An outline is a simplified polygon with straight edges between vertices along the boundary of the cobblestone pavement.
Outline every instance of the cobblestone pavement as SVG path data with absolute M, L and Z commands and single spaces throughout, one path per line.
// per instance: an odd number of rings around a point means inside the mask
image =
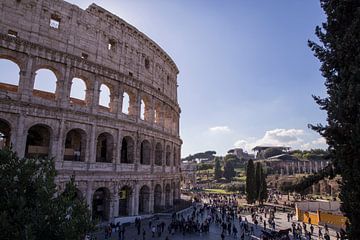
M 161 237 L 156 236 L 152 237 L 151 231 L 148 225 L 149 220 L 143 220 L 141 227 L 141 233 L 142 234 L 138 235 L 134 224 L 126 225 L 125 235 L 123 240 L 143 240 L 142 231 L 144 228 L 146 232 L 145 239 L 148 240 L 163 240 L 167 238 L 171 240 L 189 239 L 190 240 L 194 239 L 215 240 L 221 240 L 221 227 L 213 222 L 210 226 L 209 233 L 186 233 L 184 236 L 181 232 L 177 232 L 173 235 L 169 234 L 167 230 L 167 226 L 171 221 L 171 216 L 163 216 L 156 220 L 152 220 L 152 224 L 160 224 L 163 220 L 166 224 L 164 232 L 162 233 Z M 275 220 L 276 226 L 276 230 L 291 228 L 292 221 L 288 222 L 287 219 L 287 213 L 277 212 Z M 251 239 L 260 239 L 261 234 L 261 230 L 263 230 L 262 225 L 255 228 L 254 224 L 254 235 L 244 237 L 246 240 Z M 105 239 L 104 232 L 99 232 L 95 235 L 97 240 L 101 240 Z M 241 231 L 236 238 L 231 235 L 227 235 L 224 240 L 229 240 L 240 239 Z M 312 239 L 318 239 L 318 227 L 314 225 L 314 234 Z M 118 236 L 118 232 L 113 232 L 111 238 L 107 238 L 112 240 L 116 240 L 120 239 Z M 243 214 L 242 217 L 247 219 L 250 224 L 252 224 L 251 218 L 250 214 Z M 336 239 L 336 233 L 334 230 L 330 229 L 331 240 Z M 239 224 L 238 220 L 235 220 L 235 226 L 239 229 Z M 186 216 L 192 211 L 184 212 L 184 216 Z M 307 230 L 311 226 L 307 224 Z M 207 216 L 205 212 L 203 219 Z M 322 231 L 324 234 L 324 228 L 322 227 Z M 290 238 L 293 239 L 291 235 L 290 234 Z M 296 223 L 298 221 L 293 221 Z

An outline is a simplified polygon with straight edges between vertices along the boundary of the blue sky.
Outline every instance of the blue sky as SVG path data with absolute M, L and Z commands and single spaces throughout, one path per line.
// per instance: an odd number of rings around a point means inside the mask
M 325 96 L 324 81 L 319 71 L 320 64 L 307 46 L 307 39 L 317 40 L 314 34 L 315 26 L 323 22 L 325 18 L 318 0 L 231 0 L 224 1 L 186 0 L 171 1 L 161 0 L 68 0 L 84 9 L 93 2 L 114 13 L 140 30 L 160 45 L 174 60 L 180 71 L 178 78 L 178 99 L 182 110 L 180 131 L 183 142 L 182 156 L 201 151 L 214 150 L 221 154 L 236 146 L 249 150 L 257 144 L 282 145 L 305 149 L 321 147 L 326 147 L 324 140 L 316 133 L 307 128 L 308 123 L 324 123 L 327 115 L 320 110 L 311 97 L 312 94 Z

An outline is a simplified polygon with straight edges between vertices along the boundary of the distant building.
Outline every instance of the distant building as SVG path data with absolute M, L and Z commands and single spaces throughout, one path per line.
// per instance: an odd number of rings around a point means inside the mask
M 257 146 L 252 149 L 252 150 L 256 152 L 256 154 L 255 154 L 257 159 L 259 158 L 263 158 L 263 155 L 266 150 L 272 148 L 270 149 L 275 149 L 280 151 L 283 152 L 288 152 L 290 149 L 290 147 L 280 146 Z
M 181 164 L 181 188 L 186 189 L 191 189 L 195 187 L 196 185 L 196 177 L 197 163 L 192 161 L 182 161 Z
M 245 160 L 254 159 L 254 154 L 249 154 L 241 148 L 233 148 L 235 149 L 230 149 L 227 153 L 231 155 L 233 155 L 240 159 Z

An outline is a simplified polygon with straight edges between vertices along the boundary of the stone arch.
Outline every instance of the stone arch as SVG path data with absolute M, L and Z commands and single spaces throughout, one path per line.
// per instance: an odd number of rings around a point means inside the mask
M 160 184 L 156 184 L 155 188 L 154 189 L 154 212 L 160 212 L 162 209 L 162 189 Z
M 110 134 L 106 132 L 99 134 L 99 136 L 97 138 L 96 157 L 96 162 L 102 162 L 111 163 L 113 160 L 114 140 L 113 136 Z
M 0 149 L 2 149 L 6 147 L 10 147 L 11 145 L 11 126 L 9 122 L 3 119 L 0 119 Z
M 92 218 L 94 219 L 98 219 L 101 221 L 108 221 L 110 217 L 110 193 L 109 189 L 105 187 L 101 187 L 96 190 L 93 195 L 92 208 Z
M 87 90 L 87 86 L 86 81 L 80 78 L 74 77 L 76 78 L 73 78 L 71 83 L 70 98 L 70 103 L 81 105 L 86 105 L 87 93 L 86 95 Z
M 135 146 L 133 138 L 129 136 L 125 136 L 122 141 L 121 150 L 121 163 L 133 163 L 134 161 L 134 146 Z
M 40 157 L 45 158 L 50 156 L 50 149 L 52 137 L 52 132 L 51 127 L 48 126 L 43 124 L 36 124 L 34 125 L 28 129 L 27 136 L 25 151 L 25 157 L 29 158 L 36 157 Z
M 150 212 L 150 189 L 147 185 L 143 185 L 145 186 L 142 186 L 139 192 L 139 209 L 138 207 L 139 214 L 151 213 Z
M 171 189 L 170 184 L 166 184 L 165 191 L 165 207 L 167 207 L 171 206 Z
M 56 74 L 53 69 L 47 68 L 40 68 L 36 70 L 35 75 L 33 90 L 33 95 L 37 97 L 44 98 L 50 100 L 54 100 L 56 99 L 57 87 L 58 78 Z
M 129 216 L 131 213 L 131 211 L 130 211 L 132 207 L 131 204 L 132 194 L 133 194 L 132 190 L 130 186 L 125 185 L 125 186 L 122 187 L 119 192 L 119 216 Z
M 17 92 L 20 78 L 20 68 L 19 64 L 11 59 L 2 57 L 0 55 L 0 69 L 6 69 L 6 71 L 5 72 L 4 70 L 0 76 L 0 89 L 6 91 Z
M 140 106 L 140 119 L 142 120 L 146 120 L 145 117 L 147 116 L 145 116 L 147 104 L 145 103 L 144 99 L 141 99 Z
M 165 162 L 166 166 L 170 166 L 171 164 L 171 148 L 168 144 L 166 147 L 166 160 Z
M 151 154 L 151 145 L 149 141 L 147 140 L 143 140 L 141 144 L 140 151 L 140 164 L 148 165 L 150 164 Z
M 105 85 L 104 83 L 100 85 L 99 103 L 99 105 L 103 107 L 108 108 L 110 109 L 111 103 L 111 92 L 110 88 L 106 83 Z
M 122 113 L 126 114 L 128 115 L 130 111 L 130 96 L 128 92 L 124 91 L 123 95 L 122 108 Z
M 65 140 L 64 159 L 64 160 L 71 161 L 85 161 L 86 143 L 86 133 L 84 130 L 80 129 L 71 129 L 71 130 L 67 132 Z
M 162 166 L 163 162 L 163 151 L 162 146 L 160 142 L 158 142 L 155 147 L 155 165 L 160 166 Z

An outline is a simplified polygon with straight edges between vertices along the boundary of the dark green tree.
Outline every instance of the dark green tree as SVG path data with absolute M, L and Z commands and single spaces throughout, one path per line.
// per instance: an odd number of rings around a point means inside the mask
M 251 204 L 255 202 L 256 200 L 256 187 L 255 174 L 255 170 L 254 163 L 252 159 L 251 158 L 248 162 L 246 170 L 246 194 L 247 202 Z
M 58 194 L 56 190 L 55 179 L 56 173 L 53 161 L 48 159 L 19 159 L 11 150 L 0 150 L 0 190 L 2 194 L 0 194 L 0 239 L 45 239 L 83 239 L 85 234 L 93 229 L 93 224 L 90 218 L 90 213 L 85 203 L 76 197 L 76 190 L 73 179 L 66 185 L 66 189 L 62 194 Z
M 262 176 L 261 177 L 262 173 L 262 169 L 261 164 L 260 162 L 256 162 L 255 167 L 255 192 L 256 200 L 260 201 L 259 200 L 260 198 L 261 184 L 262 184 L 261 180 Z
M 214 173 L 214 178 L 215 180 L 219 180 L 222 176 L 222 171 L 221 169 L 220 158 L 218 157 L 215 158 Z
M 224 171 L 223 176 L 229 181 L 231 181 L 236 175 L 236 173 L 234 169 L 234 164 L 232 160 L 229 159 L 224 162 Z
M 261 167 L 260 177 L 261 177 L 260 181 L 259 196 L 258 200 L 260 204 L 267 200 L 268 196 L 267 185 L 266 179 L 266 175 L 263 168 Z
M 309 46 L 322 64 L 321 69 L 322 75 L 325 79 L 325 85 L 327 89 L 327 98 L 314 97 L 315 101 L 319 104 L 321 109 L 327 111 L 327 125 L 322 125 L 312 126 L 313 129 L 317 131 L 326 138 L 331 156 L 342 177 L 340 198 L 342 202 L 341 208 L 349 220 L 350 224 L 349 229 L 350 235 L 350 239 L 357 239 L 360 235 L 360 141 L 360 67 L 360 0 L 320 0 L 322 8 L 327 16 L 326 22 L 316 28 L 315 32 L 321 43 L 309 42 Z

